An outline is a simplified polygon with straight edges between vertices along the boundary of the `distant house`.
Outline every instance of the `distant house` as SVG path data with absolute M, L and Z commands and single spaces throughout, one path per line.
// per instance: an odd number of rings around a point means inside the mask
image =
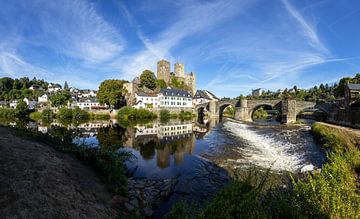
M 38 101 L 30 100 L 29 98 L 25 98 L 23 99 L 24 101 L 28 106 L 28 108 L 32 110 L 36 108 L 37 102 Z
M 158 96 L 159 100 L 159 105 L 157 105 L 161 108 L 192 108 L 192 96 L 190 92 L 183 90 L 168 88 L 166 89 L 161 89 L 161 90 Z
M 43 94 L 43 95 L 38 97 L 38 102 L 41 103 L 47 103 L 49 100 L 49 98 L 47 94 Z
M 42 88 L 38 85 L 33 85 L 28 88 L 31 90 L 42 90 Z
M 356 101 L 357 96 L 360 95 L 360 84 L 353 84 L 348 83 L 345 87 L 345 102 L 347 106 L 351 105 L 354 101 Z
M 96 98 L 79 98 L 79 100 L 72 105 L 80 108 L 81 109 L 94 109 L 92 110 L 101 109 L 108 109 L 109 107 L 108 105 L 104 104 L 100 104 Z
M 158 94 L 152 93 L 136 92 L 135 95 L 135 101 L 134 108 L 140 109 L 141 108 L 158 108 L 159 103 L 158 98 Z
M 7 106 L 7 102 L 5 101 L 0 101 L 0 108 L 5 108 Z
M 51 83 L 48 85 L 48 92 L 50 93 L 54 93 L 60 90 L 61 90 L 61 86 L 59 84 L 55 84 Z
M 259 88 L 257 89 L 253 89 L 252 92 L 252 96 L 256 96 L 254 97 L 258 96 L 261 96 L 263 91 L 261 90 L 263 89 Z
M 210 102 L 212 100 L 219 101 L 220 99 L 214 95 L 214 94 L 209 91 L 205 90 L 197 90 L 193 98 L 193 104 L 196 105 Z
M 15 100 L 11 101 L 9 105 L 11 109 L 12 108 L 16 108 L 18 103 L 18 100 Z
M 78 96 L 80 98 L 89 98 L 96 97 L 96 91 L 87 89 L 85 90 L 80 90 Z

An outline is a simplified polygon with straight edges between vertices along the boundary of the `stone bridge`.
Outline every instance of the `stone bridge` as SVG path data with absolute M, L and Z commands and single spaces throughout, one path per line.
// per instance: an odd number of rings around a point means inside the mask
M 328 114 L 330 109 L 326 104 L 318 104 L 314 102 L 279 99 L 273 100 L 248 100 L 244 99 L 242 100 L 233 100 L 211 101 L 207 103 L 200 104 L 195 106 L 195 110 L 200 114 L 204 112 L 205 109 L 208 112 L 210 117 L 221 117 L 222 112 L 226 107 L 230 105 L 235 108 L 235 119 L 246 121 L 252 121 L 252 117 L 254 112 L 259 108 L 263 106 L 269 106 L 274 109 L 277 109 L 280 113 L 282 123 L 291 123 L 296 121 L 296 116 L 302 111 L 306 109 L 312 108 L 316 108 L 321 110 Z

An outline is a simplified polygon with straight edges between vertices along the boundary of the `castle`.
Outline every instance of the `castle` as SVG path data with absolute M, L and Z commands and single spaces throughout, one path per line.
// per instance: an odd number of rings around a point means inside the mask
M 174 72 L 170 72 L 170 62 L 165 60 L 161 60 L 157 62 L 157 72 L 156 76 L 158 80 L 163 80 L 168 88 L 172 86 L 172 78 L 175 78 L 178 84 L 186 86 L 183 86 L 189 89 L 187 89 L 191 94 L 191 96 L 194 96 L 196 92 L 196 75 L 192 72 L 186 74 L 185 71 L 184 64 L 180 63 L 174 63 Z M 160 93 L 160 89 L 158 88 L 152 91 L 144 87 L 140 89 L 140 80 L 138 76 L 130 82 L 124 84 L 124 88 L 127 92 L 126 99 L 128 105 L 133 106 L 136 102 L 135 94 L 140 91 L 144 93 Z
M 185 71 L 184 64 L 180 63 L 175 63 L 174 66 L 174 72 L 170 72 L 170 62 L 169 62 L 165 60 L 159 60 L 157 64 L 157 79 L 160 80 L 164 80 L 167 85 L 170 86 L 171 82 L 171 77 L 173 76 L 181 83 L 182 83 L 188 87 L 189 87 L 192 94 L 193 96 L 196 92 L 196 75 L 192 72 L 188 73 L 190 74 L 185 74 Z

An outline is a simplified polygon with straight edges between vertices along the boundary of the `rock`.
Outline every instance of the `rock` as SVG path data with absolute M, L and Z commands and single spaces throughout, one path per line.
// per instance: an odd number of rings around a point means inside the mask
M 129 210 L 129 212 L 134 210 L 135 209 L 134 206 L 130 205 L 132 204 L 126 203 L 124 205 L 127 210 L 128 212 Z
M 303 173 L 310 171 L 313 171 L 315 167 L 311 164 L 307 165 L 306 165 L 302 167 L 300 172 Z
M 143 211 L 145 215 L 145 216 L 149 217 L 153 215 L 154 212 L 151 208 L 147 207 L 143 209 Z
M 131 200 L 130 203 L 133 207 L 134 205 L 134 208 L 138 208 L 139 206 L 139 204 L 138 199 L 134 198 L 136 199 Z

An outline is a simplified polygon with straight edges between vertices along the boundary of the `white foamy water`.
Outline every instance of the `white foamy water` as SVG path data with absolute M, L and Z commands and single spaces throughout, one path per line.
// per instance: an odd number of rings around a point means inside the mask
M 299 150 L 295 150 L 299 145 L 291 143 L 285 140 L 283 141 L 275 140 L 271 134 L 259 134 L 255 131 L 250 129 L 250 126 L 245 124 L 228 121 L 224 123 L 224 128 L 235 136 L 240 138 L 246 141 L 247 145 L 240 147 L 237 149 L 243 157 L 234 162 L 242 166 L 254 165 L 265 168 L 270 168 L 274 171 L 287 171 L 294 172 L 298 171 L 305 165 L 304 152 L 299 152 Z

